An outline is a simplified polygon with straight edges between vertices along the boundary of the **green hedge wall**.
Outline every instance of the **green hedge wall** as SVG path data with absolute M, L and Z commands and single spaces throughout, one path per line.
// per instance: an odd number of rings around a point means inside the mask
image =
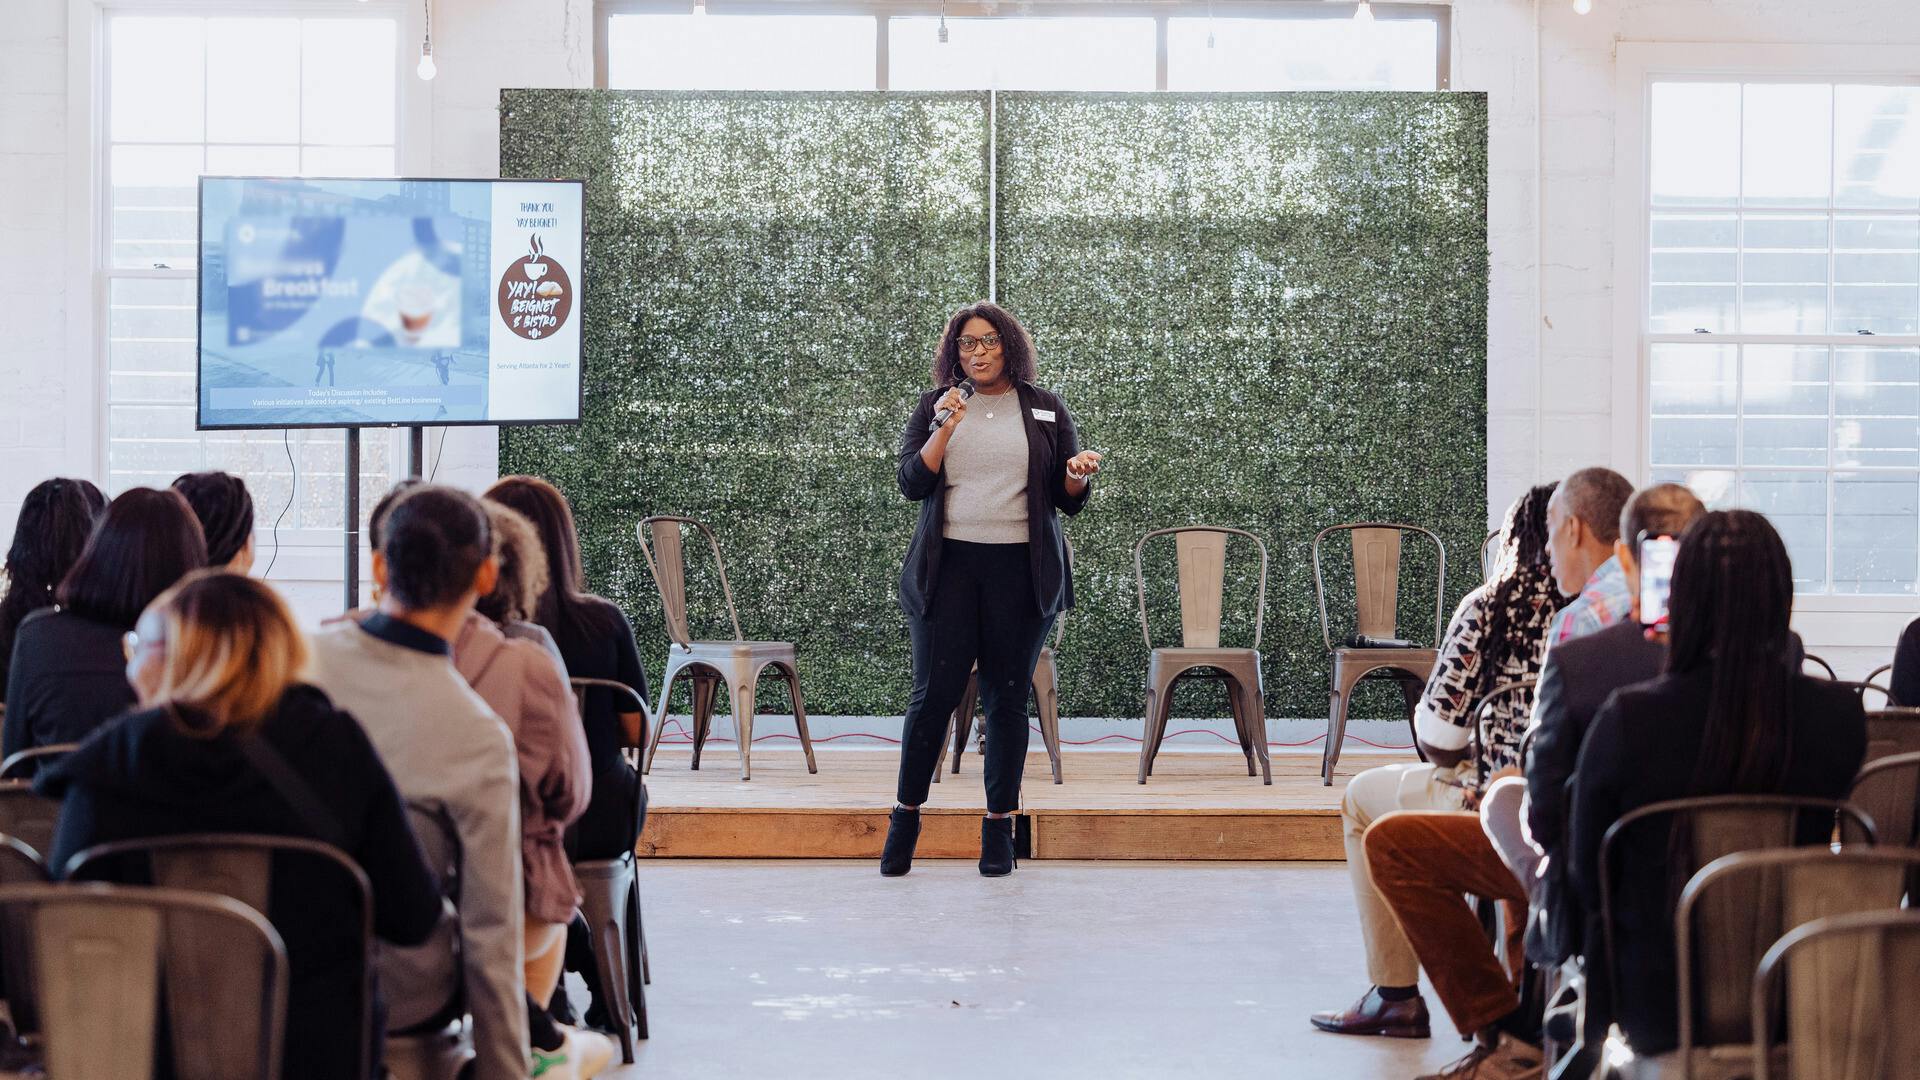
M 719 532 L 747 636 L 798 642 L 810 712 L 897 715 L 911 680 L 895 581 L 915 514 L 893 485 L 894 447 L 947 314 L 988 292 L 990 244 L 997 297 L 1027 323 L 1038 344 L 1042 383 L 1063 394 L 1089 445 L 1112 455 L 1090 507 L 1070 524 L 1079 599 L 1060 652 L 1063 712 L 1086 716 L 1138 716 L 1145 656 L 1133 588 L 1132 543 L 1146 528 L 1203 521 L 1244 527 L 1267 539 L 1273 564 L 1265 612 L 1270 715 L 1321 716 L 1328 677 L 1313 598 L 1309 540 L 1321 526 L 1356 519 L 1412 520 L 1440 532 L 1450 553 L 1447 607 L 1475 582 L 1485 512 L 1486 104 L 1481 94 L 669 93 L 508 90 L 502 100 L 501 175 L 583 177 L 588 192 L 586 422 L 578 428 L 503 428 L 501 469 L 551 477 L 576 504 L 591 584 L 623 605 L 656 678 L 668 638 L 632 526 L 650 512 L 699 516 Z M 1403 633 L 1431 635 L 1434 560 L 1410 547 L 1401 605 Z M 1168 544 L 1147 551 L 1155 642 L 1169 643 L 1177 628 Z M 1254 560 L 1239 552 L 1229 564 L 1228 639 L 1251 634 Z M 695 560 L 690 585 L 696 633 L 723 633 L 724 615 L 705 560 Z M 1345 551 L 1331 552 L 1329 584 L 1350 593 Z M 1198 690 L 1181 711 L 1224 709 L 1217 691 Z M 1392 715 L 1397 693 L 1363 699 L 1362 714 Z M 789 708 L 769 682 L 763 709 Z

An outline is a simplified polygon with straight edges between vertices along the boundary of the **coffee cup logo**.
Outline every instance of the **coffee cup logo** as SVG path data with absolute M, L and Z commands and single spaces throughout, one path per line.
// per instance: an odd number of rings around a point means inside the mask
M 564 325 L 573 305 L 573 292 L 570 280 L 564 268 L 544 252 L 544 247 L 537 233 L 530 236 L 529 254 L 509 265 L 501 278 L 497 292 L 499 313 L 508 328 L 523 338 L 537 339 L 551 335 Z

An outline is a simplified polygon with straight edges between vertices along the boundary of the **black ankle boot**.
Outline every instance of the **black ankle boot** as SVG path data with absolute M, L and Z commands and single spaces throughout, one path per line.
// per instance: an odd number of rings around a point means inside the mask
M 1012 872 L 1017 863 L 1014 850 L 1014 820 L 1010 817 L 1001 818 L 985 817 L 982 824 L 982 851 L 979 862 L 979 869 L 982 876 L 995 877 L 1006 876 Z
M 883 848 L 879 870 L 883 876 L 894 877 L 905 875 L 910 869 L 921 826 L 921 818 L 918 810 L 895 807 L 890 813 L 888 833 Z

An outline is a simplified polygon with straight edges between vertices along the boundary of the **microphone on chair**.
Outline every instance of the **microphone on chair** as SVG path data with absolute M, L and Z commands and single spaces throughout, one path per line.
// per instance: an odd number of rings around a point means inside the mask
M 936 431 L 946 423 L 951 417 L 953 410 L 949 408 L 943 408 L 938 411 L 930 422 L 928 431 Z M 961 392 L 963 400 L 970 399 L 976 392 L 977 388 L 973 379 L 968 377 L 958 384 L 956 388 Z

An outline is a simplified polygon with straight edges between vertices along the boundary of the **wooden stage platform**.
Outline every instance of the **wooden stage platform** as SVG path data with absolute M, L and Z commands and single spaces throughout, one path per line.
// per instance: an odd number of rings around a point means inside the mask
M 1238 752 L 1162 752 L 1147 785 L 1136 784 L 1137 756 L 1097 750 L 1063 755 L 1064 785 L 1053 785 L 1046 756 L 1037 750 L 1027 759 L 1020 827 L 1026 856 L 1034 859 L 1342 860 L 1339 807 L 1346 779 L 1366 768 L 1403 759 L 1402 755 L 1344 754 L 1332 788 L 1320 785 L 1318 754 L 1274 754 L 1272 787 L 1248 775 Z M 651 804 L 639 854 L 656 857 L 877 858 L 885 834 L 898 761 L 892 750 L 817 750 L 818 775 L 807 774 L 801 753 L 789 744 L 755 748 L 753 781 L 739 781 L 738 760 L 730 744 L 709 744 L 699 772 L 689 770 L 690 750 L 664 744 L 647 781 Z M 969 753 L 960 775 L 945 771 L 926 808 L 919 855 L 928 858 L 977 858 L 984 799 L 979 755 Z

